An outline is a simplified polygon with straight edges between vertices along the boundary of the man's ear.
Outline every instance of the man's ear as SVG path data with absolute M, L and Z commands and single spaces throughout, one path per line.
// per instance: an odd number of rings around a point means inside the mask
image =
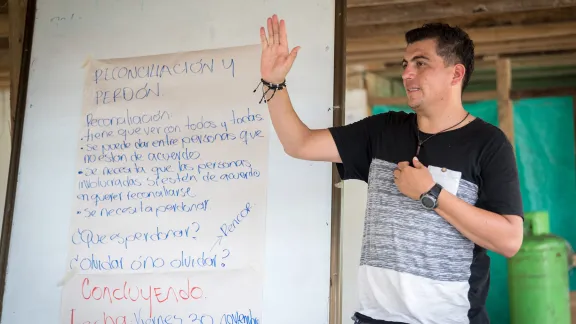
M 454 69 L 452 81 L 451 85 L 456 85 L 462 82 L 464 78 L 466 70 L 463 64 L 456 64 L 454 67 Z

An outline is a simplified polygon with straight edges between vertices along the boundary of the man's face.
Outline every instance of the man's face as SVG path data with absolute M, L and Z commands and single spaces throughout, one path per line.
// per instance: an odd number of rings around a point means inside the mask
M 458 86 L 458 81 L 462 80 L 459 74 L 463 73 L 463 66 L 458 67 L 446 65 L 442 57 L 438 56 L 436 49 L 436 41 L 431 39 L 416 42 L 407 46 L 403 62 L 404 73 L 402 74 L 403 82 L 408 99 L 408 105 L 415 110 L 429 106 L 434 105 L 443 101 L 447 102 L 452 93 L 454 86 Z

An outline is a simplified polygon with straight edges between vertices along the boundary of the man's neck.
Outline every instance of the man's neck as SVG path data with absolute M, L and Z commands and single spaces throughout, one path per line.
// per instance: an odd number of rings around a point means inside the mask
M 468 113 L 463 107 L 462 105 L 454 105 L 450 106 L 444 106 L 444 108 L 433 108 L 426 111 L 417 112 L 417 121 L 419 130 L 425 133 L 434 134 L 442 131 L 453 126 L 450 130 L 456 129 L 464 126 L 468 123 L 462 121 Z M 470 117 L 466 118 L 470 120 Z

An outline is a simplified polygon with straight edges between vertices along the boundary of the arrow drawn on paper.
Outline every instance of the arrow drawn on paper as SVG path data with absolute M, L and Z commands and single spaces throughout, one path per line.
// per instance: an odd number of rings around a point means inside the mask
M 223 237 L 222 235 L 219 235 L 217 240 L 213 245 L 210 251 L 214 250 L 213 249 L 216 245 L 220 245 L 222 241 Z

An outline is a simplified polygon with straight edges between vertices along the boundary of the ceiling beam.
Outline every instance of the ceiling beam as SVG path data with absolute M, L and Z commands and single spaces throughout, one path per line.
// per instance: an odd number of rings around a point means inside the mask
M 565 87 L 563 88 L 554 88 L 546 89 L 548 88 L 538 89 L 516 90 L 511 90 L 511 99 L 516 100 L 525 98 L 546 97 L 574 96 L 576 96 L 576 88 L 570 87 Z
M 512 69 L 515 71 L 522 69 L 537 68 L 550 68 L 564 66 L 576 66 L 576 52 L 572 52 L 559 54 L 539 55 L 522 56 L 518 57 L 514 56 L 507 56 L 511 59 Z M 382 77 L 391 78 L 400 77 L 402 72 L 402 68 L 400 64 L 386 66 L 382 64 L 376 64 L 372 65 L 368 64 L 361 69 L 354 70 L 350 69 L 348 73 L 350 75 L 366 72 L 377 73 Z M 495 71 L 495 60 L 489 60 L 491 61 L 475 59 L 475 73 L 486 71 Z
M 488 43 L 480 43 L 475 46 L 475 56 L 502 55 L 508 55 L 526 53 L 546 52 L 547 51 L 576 50 L 576 36 L 560 36 L 558 37 L 552 37 L 537 39 L 532 39 L 513 41 L 503 41 Z M 393 50 L 387 50 L 359 52 L 347 53 L 347 61 L 349 64 L 372 63 L 384 63 L 388 62 L 393 63 L 400 63 L 403 57 L 404 49 L 395 49 Z
M 406 22 L 389 24 L 379 24 L 352 26 L 348 25 L 346 29 L 347 38 L 352 39 L 362 37 L 375 37 L 387 35 L 402 34 L 411 29 L 421 26 L 426 23 L 431 22 L 435 22 L 448 23 L 452 25 L 456 25 L 466 30 L 473 28 L 489 27 L 507 25 L 528 25 L 544 23 L 568 21 L 573 21 L 576 16 L 576 5 L 575 7 L 559 8 L 512 13 L 483 13 L 438 19 L 426 18 L 419 20 L 414 19 Z
M 576 35 L 576 21 L 567 22 L 551 23 L 526 26 L 506 26 L 482 28 L 475 28 L 467 31 L 470 37 L 476 45 L 483 43 L 489 43 L 528 40 L 542 38 L 558 37 Z M 347 53 L 385 50 L 404 49 L 406 45 L 404 35 L 399 34 L 386 36 L 349 39 L 347 42 Z
M 536 68 L 530 69 L 523 69 L 517 70 L 513 69 L 513 78 L 526 80 L 532 79 L 553 78 L 558 78 L 563 77 L 572 76 L 576 79 L 576 65 L 572 66 L 564 66 L 557 69 Z M 490 82 L 496 80 L 497 72 L 491 70 L 489 71 L 481 71 L 481 73 L 475 72 L 473 74 L 470 81 L 471 83 L 482 82 Z
M 369 6 L 392 5 L 411 3 L 419 3 L 428 1 L 430 0 L 351 0 L 347 1 L 347 8 L 367 7 Z
M 510 90 L 510 100 L 519 100 L 525 98 L 530 98 L 552 96 L 576 96 L 576 88 L 567 87 L 567 88 L 536 89 L 522 90 Z M 389 97 L 373 96 L 368 96 L 368 102 L 371 108 L 376 105 L 407 105 L 407 100 L 406 96 Z M 497 91 L 474 91 L 472 92 L 464 92 L 462 99 L 463 102 L 474 102 L 488 100 L 494 100 L 498 98 Z
M 348 9 L 347 16 L 347 25 L 352 26 L 376 24 L 386 24 L 403 22 L 417 20 L 428 20 L 469 15 L 480 12 L 501 13 L 514 13 L 532 10 L 558 8 L 571 7 L 576 6 L 576 0 L 564 0 L 560 1 L 540 0 L 526 0 L 522 1 L 512 0 L 485 0 L 480 4 L 474 1 L 448 0 L 438 1 L 413 2 L 398 4 L 361 7 L 352 7 Z
M 371 107 L 375 105 L 407 105 L 408 101 L 406 96 L 389 97 L 373 96 L 368 97 L 368 102 Z M 462 96 L 462 102 L 474 102 L 478 101 L 489 100 L 497 98 L 497 91 L 476 91 L 474 92 L 464 92 Z

